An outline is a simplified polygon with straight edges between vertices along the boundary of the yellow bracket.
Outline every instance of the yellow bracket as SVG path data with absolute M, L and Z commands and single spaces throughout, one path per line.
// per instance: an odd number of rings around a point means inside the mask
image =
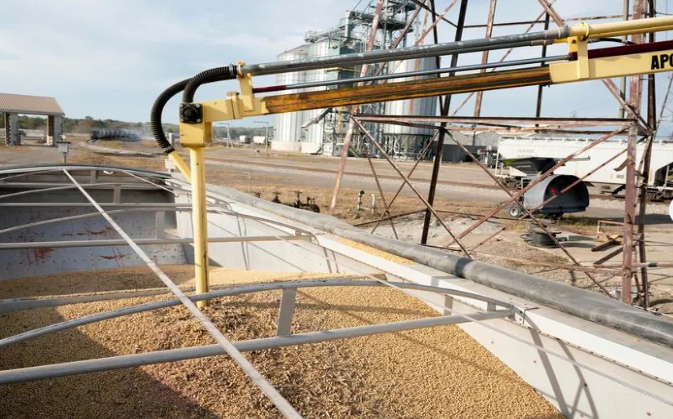
M 589 59 L 583 58 L 583 64 L 574 61 L 551 64 L 549 67 L 552 84 L 566 83 L 587 80 L 603 79 L 655 73 L 673 70 L 673 50 L 637 53 L 633 54 Z M 578 62 L 582 54 L 578 47 Z
M 207 213 L 205 167 L 205 146 L 212 143 L 212 122 L 224 121 L 265 114 L 269 113 L 262 101 L 254 96 L 251 75 L 239 75 L 238 79 L 240 84 L 241 94 L 234 92 L 229 93 L 225 99 L 197 103 L 201 106 L 202 114 L 201 122 L 194 124 L 180 123 L 180 144 L 190 150 L 190 165 L 189 167 L 175 151 L 168 156 L 190 182 L 192 187 L 192 217 L 194 236 L 195 284 L 197 294 L 208 292 L 209 285 L 208 268 L 208 250 Z M 201 308 L 208 306 L 207 301 L 201 301 L 196 304 Z
M 590 76 L 588 46 L 586 41 L 579 37 L 567 38 L 569 52 L 576 54 L 577 59 L 573 62 L 576 68 L 576 80 L 588 79 Z
M 180 123 L 179 127 L 180 131 L 180 142 L 182 146 L 189 147 L 204 147 L 212 142 L 212 123 L 216 121 L 222 121 L 235 119 L 235 113 L 231 96 L 221 100 L 204 102 L 200 102 L 203 114 L 202 122 L 194 124 L 184 123 Z
M 668 51 L 641 53 L 619 56 L 589 59 L 589 52 L 587 44 L 590 39 L 621 36 L 673 29 L 673 16 L 590 25 L 583 22 L 569 28 L 569 37 L 565 39 L 559 39 L 554 42 L 566 42 L 570 53 L 576 53 L 577 60 L 549 65 L 551 79 L 553 84 L 626 76 L 640 74 L 646 74 L 664 71 L 670 71 L 673 58 Z
M 585 22 L 580 22 L 574 26 L 571 31 L 573 34 L 572 38 L 576 38 L 580 40 L 584 41 L 588 39 L 592 32 L 592 27 Z
M 251 116 L 257 116 L 267 114 L 269 113 L 263 101 L 255 96 L 253 92 L 252 79 L 250 74 L 246 74 L 244 75 L 239 75 L 238 79 L 240 87 L 240 96 L 233 92 L 229 93 L 228 97 L 232 102 L 235 114 L 234 118 L 239 119 Z M 239 62 L 239 69 L 246 63 Z
M 246 111 L 254 111 L 254 95 L 253 91 L 251 75 L 249 73 L 244 75 L 239 75 L 238 78 L 240 86 L 241 96 L 242 97 L 241 101 L 243 105 L 243 109 Z M 240 61 L 238 64 L 238 68 L 242 68 L 245 63 Z
M 241 93 L 233 92 L 228 93 L 226 98 L 222 100 L 199 102 L 202 107 L 203 117 L 201 123 L 194 124 L 180 123 L 180 140 L 182 146 L 189 147 L 204 147 L 212 142 L 212 123 L 214 122 L 241 119 L 246 117 L 264 115 L 269 113 L 263 101 L 254 96 L 251 75 L 238 75 Z

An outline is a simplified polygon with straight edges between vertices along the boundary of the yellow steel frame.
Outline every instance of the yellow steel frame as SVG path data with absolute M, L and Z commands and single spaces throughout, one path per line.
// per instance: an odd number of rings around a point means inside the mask
M 673 50 L 658 51 L 601 58 L 588 59 L 585 47 L 582 53 L 578 48 L 578 60 L 549 65 L 552 83 L 555 84 L 626 76 L 655 73 L 673 70 L 672 63 L 670 61 L 673 56 Z M 585 41 L 578 44 L 586 46 Z
M 673 16 L 666 16 L 662 17 L 652 18 L 597 24 L 589 24 L 582 22 L 570 27 L 568 38 L 578 37 L 584 40 L 600 38 L 614 37 L 664 31 L 673 29 Z M 563 38 L 556 42 L 566 42 Z
M 588 48 L 588 41 L 592 39 L 647 33 L 673 29 L 673 15 L 659 18 L 642 19 L 630 21 L 590 25 L 583 22 L 569 28 L 570 37 L 557 42 L 567 42 L 570 52 L 577 53 L 577 59 L 573 61 L 551 64 L 549 67 L 552 84 L 575 82 L 586 80 L 602 79 L 660 72 L 672 70 L 668 57 L 673 58 L 673 50 L 631 54 L 611 57 L 589 59 Z M 659 56 L 665 56 L 669 66 L 659 65 Z
M 212 122 L 237 119 L 269 113 L 261 99 L 255 97 L 252 90 L 252 81 L 250 75 L 238 76 L 241 93 L 233 92 L 229 93 L 225 99 L 200 103 L 203 113 L 202 122 L 194 124 L 180 123 L 180 144 L 190 150 L 190 165 L 188 166 L 177 152 L 170 153 L 168 157 L 192 185 L 192 214 L 194 246 L 195 284 L 197 294 L 207 292 L 209 287 L 208 270 L 209 263 L 207 237 L 207 211 L 205 169 L 205 147 L 212 142 Z M 196 303 L 201 308 L 207 306 L 207 301 L 200 301 Z
M 208 291 L 208 262 L 206 204 L 205 155 L 204 147 L 212 142 L 212 123 L 272 113 L 267 108 L 263 99 L 253 96 L 251 75 L 239 75 L 240 93 L 230 92 L 225 99 L 205 102 L 200 102 L 203 112 L 202 122 L 193 124 L 180 123 L 180 137 L 181 145 L 190 149 L 190 165 L 189 167 L 175 151 L 168 156 L 181 172 L 192 184 L 192 194 L 196 289 L 197 293 L 204 293 Z M 563 63 L 551 64 L 549 68 L 552 84 L 652 73 L 673 70 L 673 50 L 603 58 L 589 59 L 587 43 L 590 39 L 655 32 L 673 29 L 673 16 L 592 25 L 581 23 L 569 28 L 569 37 L 555 41 L 568 43 L 570 52 L 577 52 L 577 60 Z M 653 57 L 667 55 L 670 59 L 668 67 L 653 68 Z M 400 92 L 395 92 L 390 99 L 379 97 L 381 101 L 399 99 Z M 353 88 L 352 103 L 357 103 L 358 90 Z M 413 88 L 408 88 L 403 95 L 415 97 Z M 419 86 L 426 82 L 432 79 L 418 81 Z M 206 302 L 198 302 L 202 307 Z M 321 108 L 326 104 L 321 102 Z M 442 94 L 436 92 L 431 95 Z

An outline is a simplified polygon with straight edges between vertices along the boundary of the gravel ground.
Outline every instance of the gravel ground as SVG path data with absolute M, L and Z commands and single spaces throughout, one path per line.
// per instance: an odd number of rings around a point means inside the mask
M 545 267 L 524 264 L 506 260 L 507 258 L 546 263 L 570 264 L 567 258 L 555 254 L 551 251 L 534 247 L 525 243 L 519 236 L 525 232 L 525 226 L 515 226 L 514 230 L 504 232 L 480 246 L 473 255 L 475 259 L 499 266 L 558 282 L 579 287 L 599 291 L 598 287 L 584 274 L 579 272 L 575 273 L 564 270 L 551 270 Z M 396 220 L 395 227 L 400 240 L 412 243 L 419 243 L 423 224 L 423 215 L 413 215 Z M 498 221 L 490 221 L 483 224 L 472 233 L 461 240 L 469 248 L 475 246 L 500 229 L 501 225 Z M 431 226 L 429 233 L 428 244 L 438 246 L 444 246 L 451 241 L 451 237 L 441 225 L 435 221 Z M 450 216 L 443 219 L 456 236 L 476 221 L 472 219 L 458 216 Z M 620 278 L 611 274 L 593 274 L 598 281 L 607 281 L 608 285 L 620 283 Z M 390 224 L 382 223 L 374 233 L 390 238 L 394 238 Z M 365 226 L 364 230 L 371 231 L 371 226 Z
M 424 214 L 417 214 L 408 216 L 395 220 L 395 230 L 399 240 L 414 243 L 420 243 L 422 234 Z M 434 219 L 430 227 L 428 237 L 428 244 L 436 246 L 443 246 L 452 241 L 452 238 L 442 225 Z M 457 216 L 445 217 L 444 222 L 456 236 L 472 225 L 475 221 L 474 219 Z M 469 237 L 474 237 L 492 234 L 500 228 L 499 224 L 492 221 L 488 221 L 479 226 Z M 375 231 L 375 234 L 394 239 L 395 237 L 393 230 L 389 222 L 382 222 Z M 374 225 L 373 224 L 363 227 L 366 231 L 370 232 Z
M 561 418 L 560 414 L 512 371 L 454 325 L 436 328 L 250 353 L 246 356 L 305 417 L 465 418 Z M 19 384 L 0 387 L 0 412 L 10 418 L 61 418 L 84 417 L 113 418 L 139 417 L 148 418 L 276 418 L 280 415 L 242 372 L 226 357 L 209 358 Z M 211 338 L 181 306 L 80 327 L 0 350 L 0 368 L 4 369 L 213 343 Z M 299 291 L 293 333 L 433 316 L 437 314 L 422 303 L 394 289 L 339 288 L 340 293 L 329 289 Z M 205 311 L 232 341 L 274 335 L 280 292 L 267 292 L 215 301 Z M 31 280 L 23 288 L 22 295 L 46 296 L 62 287 L 74 293 L 75 282 L 86 285 L 89 292 L 110 290 L 114 284 L 134 289 L 156 286 L 151 273 L 144 269 L 124 269 Z M 0 316 L 0 336 L 6 336 L 61 320 L 159 299 L 148 297 L 67 306 Z M 237 283 L 295 279 L 287 275 L 248 273 L 218 269 L 213 271 L 213 281 Z M 167 267 L 166 271 L 184 286 L 189 286 L 191 267 Z
M 307 170 L 293 169 L 282 167 L 266 166 L 262 164 L 252 164 L 248 162 L 235 163 L 229 161 L 225 162 L 209 159 L 205 163 L 210 167 L 225 167 L 229 170 L 254 171 L 256 176 L 262 173 L 278 176 L 284 175 L 289 176 L 297 176 L 297 178 L 314 180 L 321 179 L 333 181 L 334 173 L 325 173 L 309 170 L 310 178 L 307 174 Z M 509 199 L 509 195 L 500 189 L 496 189 L 489 187 L 479 187 L 443 184 L 439 183 L 436 188 L 438 196 L 448 197 L 454 199 L 463 199 L 468 196 L 470 201 L 483 201 L 493 203 L 499 203 Z M 590 208 L 612 210 L 617 210 L 619 214 L 624 211 L 624 201 L 611 199 L 591 199 Z M 375 187 L 371 175 L 364 173 L 360 175 L 350 175 L 346 177 L 350 180 L 356 180 L 368 191 L 375 192 Z M 668 214 L 668 205 L 657 203 L 649 203 L 647 214 Z M 392 188 L 388 192 L 395 190 L 401 181 L 381 178 L 380 183 L 384 188 Z M 411 182 L 426 195 L 428 180 L 415 179 Z

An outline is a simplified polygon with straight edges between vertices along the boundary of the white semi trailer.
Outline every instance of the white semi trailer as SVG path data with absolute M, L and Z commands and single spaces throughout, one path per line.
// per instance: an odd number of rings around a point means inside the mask
M 500 141 L 498 147 L 498 160 L 497 167 L 498 175 L 511 185 L 524 185 L 544 171 L 545 163 L 552 165 L 565 157 L 586 147 L 592 139 L 541 138 L 507 138 Z M 673 199 L 673 143 L 658 141 L 653 144 L 650 170 L 648 179 L 649 197 L 654 200 Z M 582 177 L 609 160 L 627 147 L 626 141 L 618 140 L 604 142 L 581 154 L 558 169 L 553 173 Z M 624 164 L 626 157 L 625 153 L 587 177 L 584 181 L 588 186 L 598 187 L 603 192 L 616 195 L 625 188 L 625 173 Z M 641 143 L 637 145 L 636 166 L 638 171 L 645 149 L 645 144 Z

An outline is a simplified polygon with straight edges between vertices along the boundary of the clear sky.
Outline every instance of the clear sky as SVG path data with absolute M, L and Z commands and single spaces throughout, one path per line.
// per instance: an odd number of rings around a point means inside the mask
M 203 0 L 196 2 L 180 0 L 15 0 L 0 9 L 0 92 L 53 96 L 57 98 L 68 116 L 118 119 L 137 122 L 149 120 L 149 112 L 154 98 L 168 85 L 208 68 L 241 61 L 252 63 L 275 61 L 277 54 L 302 44 L 305 32 L 334 26 L 346 11 L 358 4 L 357 0 L 251 0 L 247 1 Z M 566 86 L 555 86 L 545 89 L 544 116 L 569 116 L 574 112 L 582 116 L 617 116 L 617 104 L 600 82 L 589 82 Z M 536 87 L 485 93 L 483 115 L 532 115 L 536 106 L 533 99 Z M 622 0 L 558 0 L 557 9 L 564 18 L 622 13 Z M 537 0 L 499 0 L 495 21 L 532 20 L 542 11 Z M 484 23 L 489 0 L 470 0 L 467 23 Z M 201 90 L 199 99 L 221 98 L 233 85 L 222 84 Z M 523 32 L 526 26 L 496 28 L 494 35 Z M 440 34 L 442 42 L 453 39 L 453 29 L 442 23 Z M 177 105 L 173 103 L 168 106 L 164 120 L 175 123 Z M 535 48 L 513 54 L 511 58 L 533 57 L 540 52 Z M 483 37 L 483 29 L 466 30 L 465 38 Z M 663 97 L 666 76 L 659 76 L 659 100 Z M 461 64 L 479 61 L 480 55 L 461 57 Z M 255 85 L 273 84 L 273 78 L 255 78 Z M 667 0 L 658 0 L 659 11 L 668 12 Z M 451 1 L 437 0 L 437 10 L 443 10 Z M 455 21 L 458 11 L 457 5 L 446 16 Z M 504 52 L 493 52 L 490 61 L 498 60 Z M 564 53 L 562 47 L 557 47 L 550 54 Z M 453 102 L 457 104 L 463 100 L 458 97 Z M 473 112 L 470 105 L 465 113 Z

